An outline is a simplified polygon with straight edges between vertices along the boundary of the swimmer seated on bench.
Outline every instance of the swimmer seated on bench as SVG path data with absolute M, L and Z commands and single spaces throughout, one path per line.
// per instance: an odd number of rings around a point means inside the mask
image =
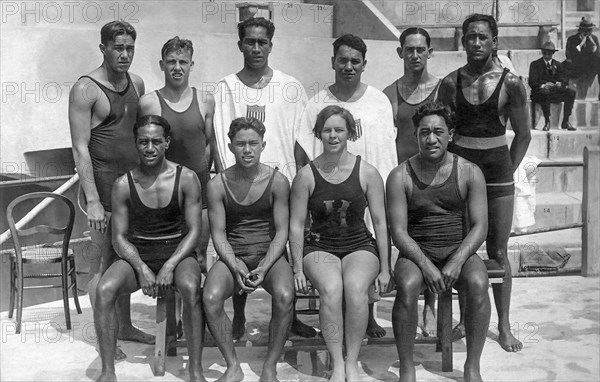
M 121 257 L 108 268 L 98 283 L 94 317 L 102 362 L 102 371 L 98 381 L 116 381 L 114 362 L 115 345 L 117 340 L 115 302 L 120 295 L 134 292 L 141 288 L 144 294 L 154 298 L 160 296 L 175 285 L 184 301 L 183 322 L 186 335 L 189 358 L 188 367 L 191 381 L 206 381 L 202 374 L 201 360 L 203 321 L 201 302 L 201 270 L 195 254 L 201 228 L 201 211 L 202 205 L 200 183 L 195 173 L 189 169 L 165 159 L 165 152 L 170 142 L 170 125 L 164 118 L 154 115 L 139 118 L 134 128 L 134 137 L 140 164 L 115 181 L 112 192 L 113 220 L 112 242 L 117 254 Z
M 210 268 L 205 285 L 203 297 L 208 327 L 227 363 L 227 369 L 219 381 L 241 381 L 244 377 L 233 343 L 231 322 L 224 310 L 224 301 L 235 293 L 251 293 L 261 285 L 272 297 L 272 316 L 269 328 L 269 345 L 260 380 L 265 381 L 276 381 L 276 365 L 285 344 L 292 319 L 295 292 L 291 267 L 283 256 L 288 238 L 289 212 L 288 208 L 289 190 L 289 180 L 277 170 L 260 162 L 262 152 L 265 147 L 265 128 L 262 122 L 254 118 L 237 118 L 231 122 L 228 134 L 230 141 L 229 148 L 235 157 L 235 163 L 208 182 L 208 210 L 212 238 L 219 260 Z
M 485 180 L 481 171 L 476 165 L 454 154 L 447 152 L 448 143 L 452 138 L 454 126 L 454 115 L 450 108 L 439 102 L 425 104 L 419 108 L 413 118 L 419 151 L 392 171 L 386 185 L 389 216 L 392 240 L 401 252 L 395 266 L 394 277 L 397 288 L 397 293 L 392 313 L 393 330 L 399 357 L 399 381 L 404 382 L 416 382 L 416 375 L 413 359 L 414 342 L 418 320 L 417 304 L 419 295 L 426 287 L 430 292 L 439 293 L 453 287 L 466 294 L 467 298 L 465 325 L 466 329 L 467 357 L 464 367 L 464 381 L 481 381 L 480 360 L 485 341 L 490 318 L 490 302 L 488 292 L 488 280 L 486 267 L 476 252 L 485 239 L 487 231 L 487 205 Z M 463 220 L 468 215 L 468 229 L 463 228 Z

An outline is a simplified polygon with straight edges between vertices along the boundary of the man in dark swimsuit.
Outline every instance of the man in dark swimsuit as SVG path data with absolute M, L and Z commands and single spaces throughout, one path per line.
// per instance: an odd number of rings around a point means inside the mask
M 437 96 L 437 91 L 441 81 L 436 77 L 428 72 L 427 63 L 433 51 L 430 36 L 426 30 L 418 27 L 412 27 L 403 31 L 399 39 L 400 45 L 397 49 L 398 56 L 403 60 L 404 70 L 404 75 L 384 89 L 384 93 L 389 99 L 393 109 L 395 125 L 397 129 L 396 148 L 399 165 L 419 151 L 412 118 L 416 110 L 422 105 L 434 100 Z M 435 294 L 426 290 L 424 296 L 423 323 L 423 331 L 426 336 L 436 331 Z
M 205 269 L 206 262 L 206 253 L 210 235 L 207 209 L 206 186 L 210 177 L 209 170 L 212 163 L 212 157 L 211 142 L 213 142 L 213 118 L 215 106 L 213 95 L 189 86 L 189 76 L 194 67 L 194 63 L 192 59 L 194 49 L 191 41 L 177 36 L 164 43 L 161 52 L 160 68 L 164 72 L 165 82 L 164 87 L 141 97 L 139 103 L 139 116 L 152 115 L 160 115 L 171 124 L 171 143 L 165 157 L 169 160 L 187 167 L 195 171 L 201 183 L 202 201 L 202 231 L 200 242 L 199 260 Z
M 112 241 L 115 249 L 120 258 L 111 265 L 98 283 L 94 318 L 100 345 L 103 371 L 97 381 L 115 381 L 114 356 L 116 337 L 116 313 L 114 304 L 119 295 L 131 293 L 141 288 L 144 294 L 153 297 L 162 296 L 175 285 L 184 302 L 183 319 L 189 356 L 188 370 L 192 381 L 206 381 L 202 375 L 201 356 L 204 323 L 201 304 L 201 270 L 195 254 L 201 230 L 201 201 L 200 184 L 195 172 L 165 159 L 165 153 L 170 141 L 170 127 L 167 121 L 159 116 L 150 115 L 140 118 L 134 127 L 135 141 L 140 164 L 116 180 L 112 192 L 112 202 L 114 207 Z
M 462 41 L 467 54 L 467 64 L 444 78 L 439 91 L 439 100 L 453 107 L 456 112 L 456 132 L 448 150 L 478 165 L 483 172 L 486 180 L 489 225 L 486 246 L 488 255 L 506 269 L 503 283 L 493 285 L 494 298 L 499 320 L 498 326 L 499 334 L 498 341 L 504 350 L 514 352 L 522 350 L 522 343 L 511 334 L 509 318 L 510 300 L 512 285 L 511 267 L 507 255 L 507 248 L 513 216 L 514 194 L 513 174 L 525 155 L 531 139 L 530 132 L 530 118 L 526 101 L 526 92 L 521 80 L 507 69 L 503 70 L 493 62 L 492 53 L 498 42 L 496 21 L 489 15 L 473 14 L 465 20 L 462 27 L 464 35 Z M 505 134 L 505 121 L 509 119 L 515 135 L 509 150 Z M 462 322 L 456 329 L 457 332 L 465 332 Z
M 263 139 L 265 134 L 265 127 L 259 119 L 242 117 L 232 121 L 228 135 L 231 140 L 229 147 L 237 162 L 212 179 L 208 185 L 209 211 L 212 239 L 220 259 L 210 269 L 204 288 L 203 297 L 208 326 L 227 364 L 227 369 L 219 381 L 243 381 L 244 375 L 233 345 L 232 324 L 224 311 L 224 301 L 232 295 L 252 292 L 261 285 L 272 297 L 272 316 L 269 327 L 269 349 L 264 362 L 260 381 L 276 381 L 276 365 L 284 346 L 291 325 L 293 313 L 294 289 L 292 270 L 284 255 L 288 238 L 289 216 L 289 180 L 278 171 L 260 162 L 261 155 L 266 143 Z
M 464 367 L 464 380 L 468 382 L 481 381 L 480 359 L 485 342 L 490 316 L 490 305 L 486 267 L 476 252 L 485 239 L 487 228 L 487 217 L 485 179 L 480 169 L 472 163 L 446 151 L 452 136 L 454 119 L 450 108 L 439 102 L 423 105 L 413 117 L 420 152 L 404 162 L 391 173 L 387 182 L 388 213 L 393 242 L 400 252 L 400 257 L 396 263 L 394 276 L 397 287 L 397 293 L 392 314 L 392 320 L 399 359 L 399 382 L 416 382 L 416 373 L 413 360 L 414 339 L 417 326 L 417 302 L 419 294 L 425 287 L 432 292 L 439 293 L 455 286 L 467 296 L 467 355 Z M 468 232 L 464 226 L 464 218 L 468 216 Z
M 91 277 L 87 287 L 92 308 L 95 304 L 95 292 L 98 281 L 103 273 L 117 257 L 110 243 L 111 231 L 111 190 L 114 180 L 137 165 L 138 159 L 136 155 L 132 129 L 135 122 L 138 99 L 144 92 L 144 83 L 140 77 L 128 72 L 134 56 L 135 39 L 137 35 L 135 29 L 127 22 L 115 21 L 102 26 L 100 50 L 104 56 L 102 65 L 77 81 L 70 93 L 69 108 L 69 119 L 74 159 L 87 205 L 86 212 L 92 240 L 101 256 L 91 263 L 89 273 Z M 117 338 L 153 344 L 154 338 L 134 327 L 131 322 L 129 296 L 124 296 L 117 301 L 119 333 Z M 125 358 L 125 354 L 117 348 L 117 359 Z

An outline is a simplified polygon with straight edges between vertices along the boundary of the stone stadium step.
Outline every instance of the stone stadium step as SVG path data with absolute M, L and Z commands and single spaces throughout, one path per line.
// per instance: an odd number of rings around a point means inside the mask
M 534 215 L 536 224 L 529 229 L 534 230 L 543 228 L 562 227 L 573 224 L 582 222 L 582 214 L 581 210 L 582 196 L 582 191 L 566 192 L 548 192 L 536 193 L 536 207 Z
M 536 172 L 534 181 L 536 182 L 536 193 L 557 192 L 581 192 L 583 183 L 583 167 L 539 167 Z M 581 161 L 583 158 L 571 157 L 567 157 L 565 158 L 545 159 L 544 162 L 560 162 Z

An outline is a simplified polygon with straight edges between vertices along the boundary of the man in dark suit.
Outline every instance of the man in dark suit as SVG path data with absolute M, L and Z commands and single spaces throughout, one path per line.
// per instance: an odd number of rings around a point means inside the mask
M 568 80 L 561 63 L 551 58 L 556 51 L 553 43 L 548 41 L 541 47 L 542 58 L 533 61 L 530 65 L 528 82 L 531 88 L 531 97 L 532 103 L 537 103 L 541 105 L 545 121 L 543 131 L 549 131 L 550 104 L 555 103 L 564 102 L 563 120 L 561 126 L 562 129 L 571 130 L 576 130 L 569 121 L 570 116 L 573 108 L 576 92 L 568 87 Z
M 593 35 L 592 32 L 595 26 L 591 21 L 589 17 L 583 17 L 579 25 L 578 33 L 568 38 L 565 51 L 569 68 L 570 75 L 573 79 L 577 87 L 577 97 L 580 99 L 585 99 L 589 88 L 593 82 L 595 76 L 598 76 L 598 82 L 600 86 L 600 44 L 597 36 Z

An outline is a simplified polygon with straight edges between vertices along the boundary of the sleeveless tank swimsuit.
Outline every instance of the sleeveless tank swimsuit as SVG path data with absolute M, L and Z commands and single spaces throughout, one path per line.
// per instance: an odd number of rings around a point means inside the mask
M 133 129 L 136 120 L 139 97 L 129 75 L 127 73 L 127 86 L 123 91 L 117 92 L 108 88 L 93 78 L 88 76 L 81 77 L 89 78 L 101 89 L 108 99 L 110 104 L 110 113 L 97 127 L 91 129 L 88 147 L 91 158 L 95 184 L 102 205 L 106 211 L 112 211 L 111 200 L 112 183 L 119 177 L 135 167 L 139 160 L 134 140 Z
M 205 157 L 206 147 L 205 122 L 199 107 L 196 88 L 192 87 L 193 97 L 192 101 L 188 109 L 182 112 L 177 112 L 170 107 L 157 89 L 156 93 L 161 107 L 161 116 L 167 120 L 171 127 L 171 140 L 169 148 L 166 152 L 166 159 L 182 165 L 191 169 L 196 173 L 201 183 L 202 203 L 203 208 L 207 208 L 207 203 L 206 190 L 207 184 L 210 179 L 208 164 Z
M 315 180 L 315 187 L 308 201 L 308 208 L 312 222 L 309 232 L 305 235 L 303 255 L 319 251 L 331 253 L 341 259 L 348 254 L 361 250 L 370 252 L 377 256 L 378 254 L 375 240 L 366 226 L 364 219 L 367 200 L 360 184 L 359 174 L 361 157 L 357 155 L 354 167 L 349 177 L 339 184 L 332 184 L 323 178 L 311 160 L 309 164 Z
M 464 97 L 460 69 L 457 75 L 456 100 L 456 116 L 457 120 L 455 140 L 448 145 L 448 150 L 478 165 L 485 176 L 488 200 L 504 196 L 514 195 L 513 166 L 505 136 L 506 127 L 500 122 L 498 108 L 500 89 L 509 70 L 505 68 L 492 95 L 483 103 L 479 105 L 473 105 Z M 461 137 L 465 137 L 471 142 L 475 142 L 475 147 L 478 138 L 486 139 L 493 138 L 499 141 L 498 147 L 488 148 L 465 147 L 461 146 Z

